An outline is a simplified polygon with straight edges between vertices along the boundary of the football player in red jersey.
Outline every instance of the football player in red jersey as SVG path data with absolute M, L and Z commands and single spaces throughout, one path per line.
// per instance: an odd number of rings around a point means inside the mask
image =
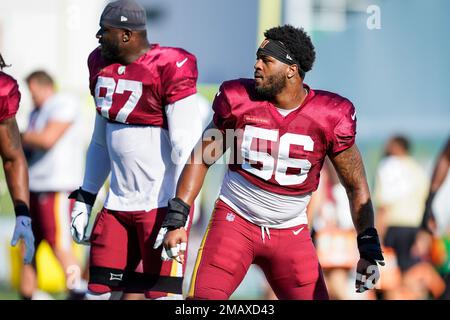
M 320 171 L 326 156 L 330 158 L 346 189 L 350 203 L 353 221 L 358 234 L 357 239 L 360 255 L 357 270 L 356 291 L 362 292 L 373 287 L 379 277 L 377 263 L 384 264 L 378 236 L 374 224 L 374 214 L 361 156 L 355 143 L 356 123 L 356 110 L 349 100 L 331 92 L 312 89 L 303 82 L 305 75 L 312 67 L 316 55 L 310 37 L 302 30 L 286 25 L 268 30 L 256 56 L 254 79 L 241 79 L 223 82 L 213 104 L 214 113 L 213 124 L 221 133 L 213 139 L 204 139 L 193 151 L 190 162 L 185 166 L 177 187 L 176 197 L 170 200 L 168 213 L 162 225 L 170 230 L 165 236 L 164 246 L 183 261 L 185 252 L 176 245 L 186 242 L 187 235 L 183 226 L 188 216 L 189 209 L 199 191 L 210 164 L 222 154 L 220 150 L 222 145 L 234 147 L 231 152 L 243 159 L 236 162 L 233 156 L 209 225 L 199 250 L 188 297 L 196 299 L 228 299 L 241 282 L 252 262 L 261 267 L 278 298 L 283 299 L 328 299 L 327 289 L 307 225 L 306 208 L 312 193 L 317 188 Z M 235 132 L 230 138 L 229 131 Z
M 147 39 L 145 10 L 137 2 L 130 0 L 119 0 L 108 4 L 101 15 L 100 28 L 96 36 L 101 44 L 89 55 L 90 89 L 95 101 L 97 112 L 93 135 L 87 154 L 85 174 L 82 186 L 70 196 L 77 199 L 72 214 L 72 234 L 75 241 L 81 243 L 90 242 L 90 273 L 88 299 L 113 299 L 125 292 L 145 292 L 147 298 L 181 298 L 184 266 L 173 260 L 165 261 L 160 260 L 162 247 L 154 250 L 152 245 L 155 240 L 166 212 L 167 201 L 174 196 L 176 183 L 184 164 L 201 135 L 202 125 L 196 101 L 197 64 L 195 56 L 180 48 L 162 47 L 157 44 L 150 44 Z M 89 239 L 86 232 L 91 210 L 98 192 L 110 172 L 111 182 L 103 210 L 98 214 Z M 139 273 L 134 272 L 138 266 L 142 266 Z M 187 229 L 191 222 L 186 221 Z
M 10 191 L 14 206 L 16 215 L 16 223 L 11 245 L 15 246 L 19 239 L 24 239 L 25 247 L 24 263 L 28 264 L 32 263 L 35 250 L 34 237 L 31 226 L 31 221 L 29 209 L 28 167 L 21 144 L 20 134 L 18 128 L 15 117 L 18 109 L 21 95 L 16 80 L 2 71 L 6 65 L 0 53 L 0 155 L 3 162 L 3 166 L 9 191 Z

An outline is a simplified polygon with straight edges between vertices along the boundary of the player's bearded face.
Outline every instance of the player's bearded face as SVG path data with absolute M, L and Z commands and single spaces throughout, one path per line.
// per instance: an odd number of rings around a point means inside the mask
M 101 47 L 101 53 L 103 58 L 112 62 L 115 62 L 120 55 L 120 36 L 122 31 L 102 24 L 100 29 L 97 33 L 96 36 L 99 40 Z
M 119 57 L 120 52 L 119 43 L 120 42 L 115 39 L 109 39 L 107 40 L 103 40 L 105 41 L 100 40 L 101 48 L 101 53 L 104 59 L 115 61 L 114 60 Z
M 266 75 L 259 79 L 256 75 L 260 73 L 255 72 L 255 79 L 257 79 L 255 82 L 255 88 L 257 93 L 267 99 L 270 99 L 274 97 L 282 91 L 286 84 L 286 75 L 280 71 L 270 75 Z

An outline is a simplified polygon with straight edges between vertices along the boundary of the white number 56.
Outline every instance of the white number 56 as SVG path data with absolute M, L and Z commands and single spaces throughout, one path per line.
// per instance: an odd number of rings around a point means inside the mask
M 311 163 L 307 160 L 288 157 L 291 145 L 297 145 L 302 146 L 305 151 L 313 151 L 314 143 L 310 136 L 298 134 L 286 133 L 279 138 L 279 151 L 275 169 L 275 159 L 272 155 L 266 152 L 251 150 L 252 139 L 258 139 L 275 142 L 278 140 L 278 130 L 272 130 L 246 125 L 241 148 L 241 153 L 244 159 L 242 166 L 243 169 L 265 180 L 269 180 L 272 176 L 275 170 L 275 180 L 281 185 L 296 185 L 304 182 L 311 167 Z M 301 169 L 298 174 L 287 174 L 288 167 Z M 256 168 L 250 165 L 250 163 L 255 163 L 258 162 L 262 164 L 261 168 Z

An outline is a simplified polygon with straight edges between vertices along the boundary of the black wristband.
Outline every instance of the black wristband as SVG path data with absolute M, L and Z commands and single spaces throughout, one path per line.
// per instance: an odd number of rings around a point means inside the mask
M 190 206 L 180 199 L 178 198 L 174 198 L 168 201 L 168 210 L 164 220 L 161 227 L 165 227 L 170 230 L 177 229 L 181 227 L 184 227 L 188 218 L 190 210 Z
M 79 201 L 87 204 L 91 206 L 93 206 L 95 202 L 97 194 L 93 194 L 84 190 L 80 187 L 80 188 L 74 191 L 70 194 L 68 198 L 70 199 L 74 199 L 77 201 Z
M 357 236 L 357 240 L 358 248 L 360 255 L 360 257 L 371 262 L 382 261 L 384 260 L 378 235 L 376 229 L 371 227 L 365 230 Z
M 19 204 L 14 207 L 16 217 L 21 216 L 25 216 L 30 217 L 30 215 L 29 208 L 24 204 Z

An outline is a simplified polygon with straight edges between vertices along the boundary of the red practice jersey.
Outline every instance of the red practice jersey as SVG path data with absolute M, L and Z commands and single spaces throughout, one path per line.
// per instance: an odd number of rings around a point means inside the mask
M 316 190 L 319 182 L 320 172 L 326 155 L 333 155 L 350 147 L 354 144 L 356 131 L 356 119 L 355 108 L 349 100 L 331 92 L 308 89 L 308 94 L 301 106 L 284 117 L 280 114 L 275 106 L 266 100 L 262 100 L 256 96 L 253 79 L 241 79 L 224 82 L 221 86 L 213 104 L 214 114 L 213 120 L 216 127 L 224 132 L 228 129 L 241 129 L 241 133 L 237 135 L 234 144 L 236 154 L 243 158 L 240 162 L 233 158 L 229 166 L 230 170 L 237 172 L 253 184 L 261 188 L 275 193 L 287 195 L 298 195 L 308 193 Z
M 13 117 L 17 113 L 21 96 L 18 86 L 17 81 L 13 78 L 5 73 L 0 71 L 0 121 Z
M 184 50 L 179 48 L 161 47 L 155 43 L 148 51 L 134 62 L 128 65 L 122 65 L 118 63 L 108 63 L 102 58 L 100 48 L 96 48 L 90 55 L 88 59 L 88 64 L 90 75 L 90 87 L 91 93 L 94 97 L 97 111 L 104 117 L 111 121 L 129 124 L 157 126 L 167 128 L 167 122 L 164 111 L 164 106 L 196 93 L 196 85 L 198 74 L 195 56 Z

